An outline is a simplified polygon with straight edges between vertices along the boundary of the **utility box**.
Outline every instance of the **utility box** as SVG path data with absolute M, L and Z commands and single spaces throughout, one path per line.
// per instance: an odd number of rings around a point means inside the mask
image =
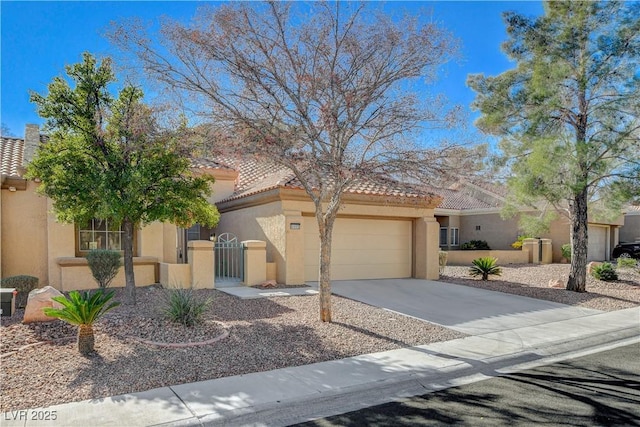
M 17 293 L 15 288 L 0 288 L 0 316 L 9 317 L 14 315 L 15 309 L 15 297 Z

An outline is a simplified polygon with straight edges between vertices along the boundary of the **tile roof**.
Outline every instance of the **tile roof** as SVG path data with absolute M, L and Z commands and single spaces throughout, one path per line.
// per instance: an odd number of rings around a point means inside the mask
M 211 159 L 201 158 L 195 158 L 191 160 L 191 167 L 193 168 L 209 170 L 234 170 L 234 169 L 226 165 Z
M 293 172 L 286 167 L 250 158 L 237 158 L 219 157 L 216 161 L 238 170 L 239 174 L 235 192 L 224 201 L 234 200 L 277 188 L 288 188 L 303 189 L 302 185 Z M 379 196 L 409 197 L 414 199 L 432 197 L 437 194 L 429 189 L 408 184 L 382 177 L 378 177 L 374 180 L 357 180 L 346 189 L 346 193 Z
M 445 209 L 460 210 L 483 209 L 494 208 L 496 206 L 479 199 L 469 194 L 465 194 L 464 189 L 454 189 L 448 188 L 444 189 L 440 188 L 434 188 L 433 192 L 440 194 L 443 198 L 442 202 L 438 205 L 438 208 Z
M 227 200 L 233 200 L 281 187 L 303 189 L 302 185 L 289 168 L 250 158 L 219 157 L 215 159 L 200 158 L 192 159 L 192 166 L 199 169 L 220 170 L 237 170 L 239 174 L 235 192 Z M 458 210 L 492 208 L 497 207 L 464 191 L 464 184 L 450 188 L 421 187 L 403 183 L 383 177 L 379 177 L 374 180 L 359 180 L 350 185 L 346 191 L 350 194 L 361 194 L 365 195 L 406 197 L 415 199 L 437 195 L 442 196 L 443 200 L 437 208 Z M 0 137 L 2 148 L 1 154 L 2 162 L 2 174 L 10 176 L 19 176 L 24 154 L 24 140 L 20 138 L 6 137 Z M 41 140 L 47 137 L 42 136 Z M 490 188 L 490 184 L 485 185 Z
M 23 164 L 24 148 L 24 140 L 20 138 L 8 137 L 0 137 L 1 151 L 0 150 L 1 164 L 1 174 L 9 176 L 20 176 L 21 172 L 19 169 Z

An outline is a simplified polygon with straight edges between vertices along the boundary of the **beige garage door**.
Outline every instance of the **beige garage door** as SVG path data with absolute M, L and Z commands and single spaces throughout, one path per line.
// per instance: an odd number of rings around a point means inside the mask
M 342 280 L 411 277 L 412 269 L 412 222 L 408 220 L 395 220 L 339 218 L 334 227 L 332 249 L 332 280 Z M 319 272 L 319 240 L 317 223 L 315 217 L 305 217 L 304 222 L 305 244 L 305 281 L 317 281 Z
M 588 261 L 603 261 L 607 259 L 606 252 L 607 254 L 607 231 L 606 227 L 594 226 L 588 226 Z

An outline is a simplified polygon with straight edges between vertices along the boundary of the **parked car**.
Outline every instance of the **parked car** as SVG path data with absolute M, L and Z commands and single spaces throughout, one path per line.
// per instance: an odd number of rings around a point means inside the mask
M 615 246 L 612 253 L 612 259 L 623 258 L 631 258 L 640 259 L 640 242 L 632 242 L 628 243 L 621 243 Z

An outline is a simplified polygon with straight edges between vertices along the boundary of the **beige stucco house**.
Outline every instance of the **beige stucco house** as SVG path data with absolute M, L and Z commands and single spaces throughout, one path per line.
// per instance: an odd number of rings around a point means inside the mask
M 162 265 L 186 263 L 188 240 L 208 240 L 215 235 L 232 232 L 239 240 L 257 240 L 266 242 L 266 260 L 269 272 L 279 283 L 298 284 L 318 279 L 319 239 L 313 204 L 289 170 L 271 167 L 252 160 L 193 160 L 193 168 L 199 173 L 210 174 L 216 178 L 210 203 L 216 203 L 222 218 L 217 228 L 210 230 L 195 226 L 187 231 L 165 223 L 150 223 L 137 231 L 134 243 L 136 285 L 157 283 Z M 438 235 L 440 227 L 433 213 L 442 198 L 432 193 L 423 194 L 393 180 L 354 184 L 347 192 L 334 231 L 332 269 L 332 279 L 357 279 L 413 277 L 434 279 L 438 278 Z M 63 290 L 95 287 L 84 257 L 90 249 L 108 247 L 118 249 L 120 231 L 101 221 L 93 221 L 89 224 L 59 224 L 51 212 L 52 202 L 36 193 L 38 182 L 23 179 L 24 170 L 41 139 L 37 125 L 27 125 L 24 139 L 2 137 L 2 185 L 0 205 L 0 249 L 2 277 L 24 274 L 39 277 L 41 285 L 48 284 Z M 124 279 L 121 273 L 114 281 L 113 286 L 123 286 Z
M 440 247 L 445 250 L 457 250 L 462 243 L 474 240 L 485 240 L 492 249 L 504 250 L 512 248 L 511 246 L 522 233 L 519 226 L 519 215 L 509 219 L 501 219 L 500 212 L 506 200 L 506 188 L 496 185 L 465 182 L 448 189 L 439 190 L 444 199 L 434 212 L 440 225 Z M 613 247 L 622 239 L 624 219 L 622 215 L 609 222 L 589 218 L 588 227 L 588 261 L 609 261 Z M 553 262 L 561 261 L 561 246 L 570 241 L 570 224 L 567 218 L 561 217 L 553 221 L 548 232 L 538 237 L 552 239 Z
M 630 205 L 625 208 L 624 219 L 624 224 L 621 228 L 619 234 L 619 238 L 620 242 L 633 242 L 640 241 L 640 205 Z

